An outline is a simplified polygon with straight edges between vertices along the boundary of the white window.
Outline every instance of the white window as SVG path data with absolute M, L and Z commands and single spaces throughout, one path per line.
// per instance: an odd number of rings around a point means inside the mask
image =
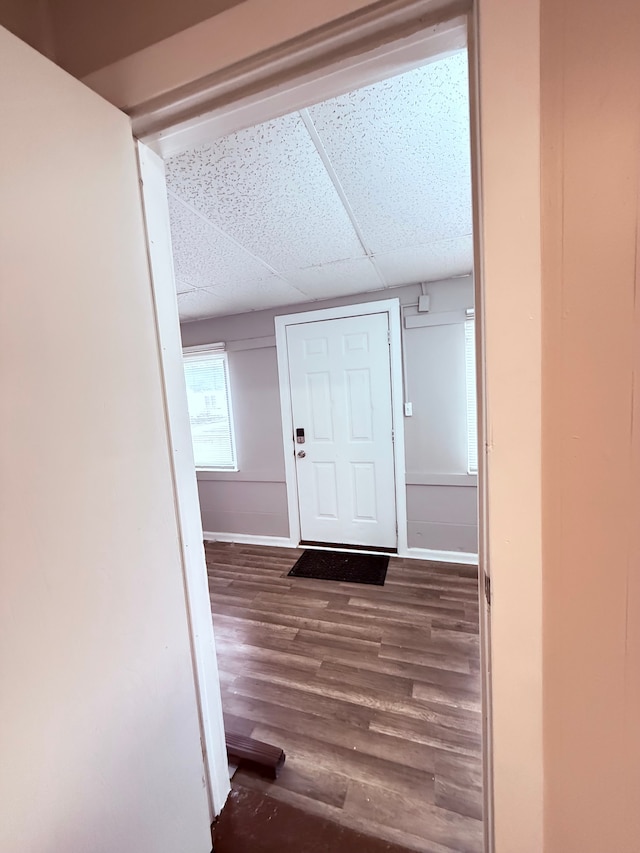
M 465 321 L 465 355 L 466 389 L 467 433 L 467 458 L 468 472 L 475 475 L 478 470 L 477 420 L 476 381 L 475 342 L 475 320 L 471 318 Z
M 224 344 L 218 344 L 204 349 L 184 350 L 184 367 L 195 464 L 197 469 L 237 471 L 237 469 L 227 355 L 224 351 Z

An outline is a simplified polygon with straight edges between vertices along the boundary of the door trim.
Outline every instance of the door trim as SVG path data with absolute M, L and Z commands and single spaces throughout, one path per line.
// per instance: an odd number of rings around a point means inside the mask
M 189 628 L 195 697 L 197 701 L 203 762 L 203 783 L 206 787 L 210 822 L 220 813 L 226 801 L 230 788 L 219 677 L 211 612 L 196 475 L 188 413 L 170 234 L 169 213 L 163 161 L 145 145 L 137 142 L 138 167 L 141 183 L 141 201 L 147 240 L 148 258 L 164 398 L 165 420 L 172 473 L 177 531 L 180 545 L 185 603 Z
M 299 545 L 301 537 L 299 513 L 299 498 L 295 463 L 291 448 L 290 425 L 292 421 L 292 405 L 289 381 L 289 363 L 286 334 L 288 326 L 328 320 L 384 313 L 388 313 L 390 336 L 391 402 L 394 437 L 394 452 L 397 540 L 398 556 L 407 556 L 407 521 L 405 455 L 403 409 L 402 351 L 401 333 L 400 302 L 398 298 L 279 316 L 275 318 L 276 343 L 280 396 L 280 401 L 290 542 L 293 548 Z

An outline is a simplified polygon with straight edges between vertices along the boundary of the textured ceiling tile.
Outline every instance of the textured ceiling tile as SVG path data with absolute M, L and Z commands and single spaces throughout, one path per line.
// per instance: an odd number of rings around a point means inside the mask
M 236 313 L 273 307 L 307 302 L 309 297 L 285 281 L 275 277 L 270 281 L 248 282 L 242 287 L 235 288 L 231 291 L 221 291 L 215 287 L 212 291 L 224 306 L 229 309 L 224 313 Z
M 193 290 L 187 293 L 178 294 L 177 298 L 179 317 L 181 321 L 187 321 L 212 316 L 217 316 L 228 313 L 220 299 L 207 290 Z
M 308 111 L 364 234 L 368 249 L 377 252 L 418 245 L 471 233 L 472 225 L 467 55 L 464 51 L 404 74 L 311 107 Z
M 289 280 L 293 283 L 312 299 L 318 299 L 343 296 L 368 292 L 381 289 L 383 285 L 372 264 L 367 258 L 339 261 L 329 264 L 303 269 L 289 276 Z
M 274 307 L 294 305 L 308 302 L 310 298 L 285 283 L 276 279 L 279 285 L 275 288 L 263 283 L 249 283 L 244 287 L 222 292 L 211 289 L 199 289 L 178 295 L 179 316 L 181 321 L 231 315 Z
M 172 233 L 181 318 L 186 320 L 296 304 L 313 299 L 351 295 L 381 289 L 382 282 L 364 253 L 329 175 L 298 113 L 217 140 L 167 161 Z M 326 154 L 389 287 L 464 274 L 472 270 L 472 227 L 466 53 L 461 53 L 400 76 L 313 107 L 308 111 L 317 129 Z
M 171 230 L 176 277 L 182 281 L 196 287 L 209 288 L 231 289 L 245 285 L 249 281 L 256 282 L 276 279 L 274 273 L 214 227 L 205 222 L 201 217 L 170 195 L 169 202 Z
M 349 219 L 300 116 L 296 113 L 222 138 L 202 147 L 179 154 L 167 160 L 166 169 L 168 187 L 251 252 L 282 273 L 314 264 L 364 255 Z
M 426 281 L 433 281 L 470 273 L 473 268 L 473 243 L 472 236 L 446 240 L 425 246 L 399 250 L 375 255 L 375 260 L 390 287 Z

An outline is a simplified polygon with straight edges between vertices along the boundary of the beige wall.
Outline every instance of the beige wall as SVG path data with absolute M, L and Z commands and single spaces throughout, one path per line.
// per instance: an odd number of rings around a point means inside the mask
M 142 0 L 49 0 L 57 62 L 74 76 L 80 77 L 132 54 L 205 20 L 243 1 L 240 0 Z
M 640 848 L 640 307 L 638 239 L 640 168 L 640 4 L 635 0 L 544 0 L 542 22 L 544 258 L 543 281 L 544 613 L 545 769 L 546 791 L 545 853 L 636 853 Z
M 200 733 L 159 356 L 134 147 L 126 117 L 0 27 L 0 161 L 7 166 L 0 174 L 0 667 L 0 851 L 91 851 L 95 853 L 210 853 L 211 842 Z

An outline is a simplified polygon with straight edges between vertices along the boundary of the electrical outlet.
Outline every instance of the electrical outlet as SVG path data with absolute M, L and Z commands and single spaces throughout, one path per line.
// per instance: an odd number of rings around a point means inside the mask
M 410 402 L 405 402 L 404 405 L 404 413 L 405 417 L 411 417 L 413 414 L 412 407 L 412 403 Z

